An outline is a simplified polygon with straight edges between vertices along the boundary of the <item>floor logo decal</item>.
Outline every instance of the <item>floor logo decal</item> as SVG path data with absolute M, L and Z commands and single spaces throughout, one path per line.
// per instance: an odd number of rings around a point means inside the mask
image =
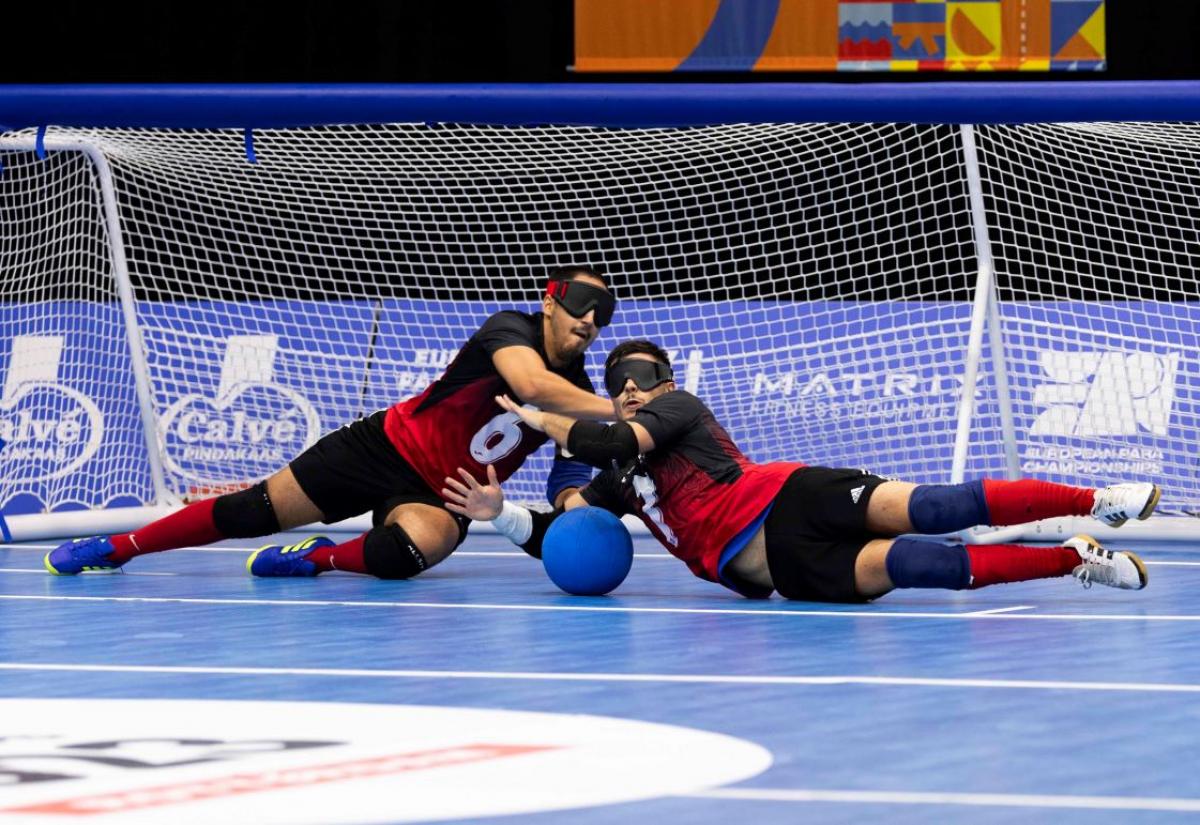
M 695 792 L 744 780 L 765 770 L 772 760 L 767 750 L 746 741 L 693 729 L 598 716 L 440 707 L 317 703 L 161 700 L 4 700 L 0 700 L 0 823 L 190 823 L 252 821 L 256 823 L 409 822 L 559 810 Z

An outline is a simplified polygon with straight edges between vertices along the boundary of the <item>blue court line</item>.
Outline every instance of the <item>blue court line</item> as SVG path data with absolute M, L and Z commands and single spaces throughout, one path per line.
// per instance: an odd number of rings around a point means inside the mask
M 53 663 L 0 663 L 0 671 L 46 671 L 165 674 L 173 675 L 300 676 L 336 678 L 452 679 L 523 681 L 715 684 L 799 686 L 835 686 L 839 685 L 995 689 L 1054 690 L 1108 692 L 1200 693 L 1200 684 L 1065 681 L 1061 680 L 975 679 L 839 675 L 815 676 L 757 676 L 735 675 L 603 673 L 405 670 L 337 668 L 290 668 L 198 666 L 108 665 Z
M 1200 811 L 1200 799 L 1186 798 L 1100 796 L 975 793 L 840 790 L 736 788 L 725 788 L 681 795 L 681 797 L 745 801 L 798 802 L 842 802 L 878 804 L 950 805 L 959 806 L 1061 808 L 1084 809 L 1178 811 L 1183 812 Z
M 1178 621 L 1187 622 L 1200 621 L 1200 615 L 1108 614 L 981 613 L 977 611 L 954 613 L 891 611 L 866 611 L 758 609 L 679 608 L 526 604 L 395 602 L 366 601 L 206 598 L 176 597 L 61 596 L 22 594 L 0 594 L 0 600 L 21 601 L 70 601 L 160 604 L 214 604 L 248 606 L 353 607 L 431 609 L 590 612 L 701 615 L 819 617 L 824 618 L 908 618 L 946 620 L 962 619 L 987 620 Z

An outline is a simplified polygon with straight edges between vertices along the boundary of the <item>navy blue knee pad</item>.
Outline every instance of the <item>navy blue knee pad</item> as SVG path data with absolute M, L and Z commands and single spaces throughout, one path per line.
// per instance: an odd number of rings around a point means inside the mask
M 425 570 L 428 566 L 425 557 L 408 535 L 397 523 L 386 527 L 375 527 L 367 533 L 363 547 L 363 560 L 368 573 L 382 579 L 394 580 L 411 578 Z
M 214 501 L 212 512 L 213 525 L 225 536 L 231 538 L 251 538 L 264 536 L 279 532 L 280 525 L 267 492 L 266 481 L 241 491 L 221 496 Z
M 955 485 L 919 485 L 912 491 L 908 508 L 909 519 L 916 533 L 929 534 L 944 534 L 983 524 L 990 524 L 982 479 Z
M 897 588 L 935 588 L 959 590 L 968 588 L 971 580 L 969 555 L 965 547 L 918 539 L 900 538 L 894 541 L 887 554 L 885 563 L 889 578 Z

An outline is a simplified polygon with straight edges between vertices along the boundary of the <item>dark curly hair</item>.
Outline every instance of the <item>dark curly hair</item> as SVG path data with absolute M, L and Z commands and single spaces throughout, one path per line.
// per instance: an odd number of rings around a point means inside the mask
M 606 276 L 598 271 L 589 266 L 583 265 L 568 265 L 554 269 L 549 275 L 548 280 L 552 282 L 559 281 L 572 281 L 581 276 L 587 276 L 600 280 L 606 289 L 610 289 L 610 285 Z
M 606 372 L 615 364 L 632 354 L 648 354 L 665 365 L 671 367 L 669 356 L 661 347 L 647 340 L 637 339 L 622 342 L 615 346 L 608 355 L 605 362 L 605 368 Z

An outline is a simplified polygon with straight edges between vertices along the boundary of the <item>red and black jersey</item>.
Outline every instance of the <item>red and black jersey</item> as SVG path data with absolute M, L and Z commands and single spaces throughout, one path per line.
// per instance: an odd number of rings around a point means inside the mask
M 696 576 L 722 584 L 719 567 L 722 552 L 731 540 L 769 507 L 791 473 L 805 465 L 797 463 L 756 464 L 744 456 L 704 403 L 688 392 L 676 390 L 657 397 L 638 410 L 631 420 L 644 426 L 654 440 L 655 448 L 624 467 L 604 470 L 580 491 L 586 502 L 618 514 L 635 513 L 671 553 L 685 562 Z
M 507 346 L 526 346 L 535 349 L 549 369 L 589 393 L 595 390 L 586 374 L 582 355 L 561 368 L 550 368 L 543 341 L 543 314 L 503 311 L 492 315 L 462 348 L 441 377 L 419 395 L 390 407 L 384 425 L 387 436 L 400 454 L 434 491 L 442 489 L 446 477 L 458 478 L 456 471 L 461 466 L 480 479 L 486 478 L 486 465 L 493 464 L 501 482 L 511 476 L 532 453 L 548 440 L 546 435 L 529 428 L 513 413 L 505 412 L 495 402 L 495 396 L 505 394 L 522 403 L 496 370 L 491 356 Z

